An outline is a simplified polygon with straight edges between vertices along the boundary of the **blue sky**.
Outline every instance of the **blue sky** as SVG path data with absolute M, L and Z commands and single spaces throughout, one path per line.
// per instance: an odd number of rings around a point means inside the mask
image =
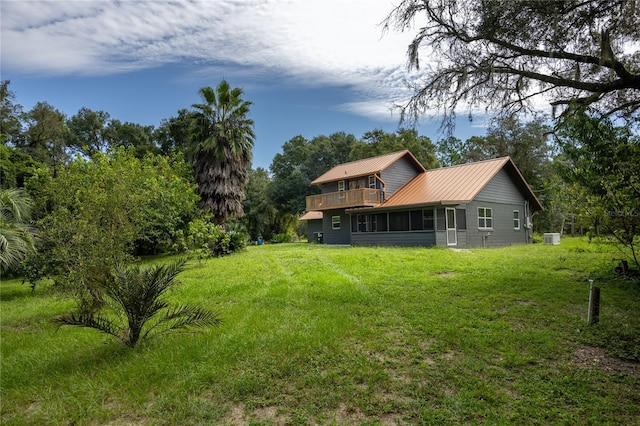
M 405 53 L 413 32 L 384 32 L 380 24 L 393 7 L 393 2 L 386 0 L 223 0 L 171 2 L 101 1 L 25 1 L 3 0 L 0 4 L 1 20 L 1 80 L 9 79 L 18 101 L 27 111 L 38 101 L 46 101 L 70 117 L 82 107 L 106 111 L 114 118 L 141 124 L 158 126 L 162 120 L 176 115 L 178 110 L 199 102 L 198 89 L 204 86 L 216 86 L 224 77 L 232 86 L 243 88 L 246 100 L 252 101 L 251 116 L 255 123 L 256 140 L 253 167 L 268 167 L 285 142 L 299 134 L 307 138 L 343 131 L 360 138 L 364 132 L 378 128 L 391 132 L 398 129 L 398 113 L 390 107 L 409 98 L 404 81 L 420 77 L 407 71 Z M 486 130 L 482 122 L 460 119 L 455 135 L 463 140 L 472 135 L 484 135 Z M 435 141 L 439 139 L 437 118 L 425 117 L 417 128 L 419 132 Z

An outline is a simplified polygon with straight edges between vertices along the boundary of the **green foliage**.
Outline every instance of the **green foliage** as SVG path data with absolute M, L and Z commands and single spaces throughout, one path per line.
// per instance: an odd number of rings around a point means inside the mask
M 35 244 L 34 229 L 30 226 L 29 221 L 31 214 L 32 202 L 28 195 L 22 190 L 18 189 L 0 189 L 0 274 L 4 274 L 9 270 L 16 268 L 20 263 L 24 259 L 30 254 L 35 252 Z
M 282 153 L 275 155 L 270 166 L 270 170 L 273 176 L 270 188 L 269 195 L 280 216 L 271 232 L 278 233 L 287 232 L 286 228 L 277 226 L 282 225 L 289 226 L 289 217 L 304 213 L 306 205 L 306 196 L 319 193 L 319 188 L 310 184 L 311 181 L 338 164 L 349 161 L 349 155 L 357 141 L 353 135 L 340 132 L 327 136 L 316 136 L 310 142 L 301 136 L 296 136 L 285 143 L 282 148 Z
M 559 171 L 568 182 L 580 184 L 586 193 L 587 214 L 590 216 L 597 231 L 601 228 L 614 237 L 621 251 L 640 269 L 640 211 L 638 203 L 640 196 L 640 138 L 627 127 L 616 127 L 609 119 L 589 116 L 585 110 L 579 109 L 566 117 L 564 121 L 558 128 L 557 135 L 558 141 L 563 150 Z
M 246 197 L 243 203 L 243 209 L 245 213 L 241 220 L 248 231 L 250 237 L 254 242 L 261 236 L 267 240 L 271 239 L 272 231 L 275 227 L 278 213 L 269 196 L 269 189 L 271 184 L 271 180 L 266 170 L 259 168 L 258 169 L 249 171 L 249 180 L 245 190 Z
M 154 140 L 164 154 L 168 155 L 179 151 L 185 153 L 188 149 L 191 129 L 194 118 L 194 113 L 185 109 L 180 109 L 177 116 L 162 120 L 160 126 L 154 130 Z
M 428 169 L 436 168 L 440 165 L 435 154 L 436 148 L 428 137 L 418 135 L 417 130 L 413 129 L 401 129 L 394 133 L 389 133 L 377 129 L 363 134 L 363 140 L 358 142 L 352 146 L 349 160 L 353 161 L 385 154 L 405 150 L 409 150 L 424 167 Z
M 46 102 L 38 102 L 25 116 L 25 121 L 26 129 L 22 137 L 16 146 L 31 156 L 36 160 L 52 167 L 68 160 L 68 156 L 65 151 L 66 145 L 66 141 L 69 136 L 68 129 L 65 123 L 66 118 L 64 114 Z
M 184 270 L 186 258 L 167 265 L 157 265 L 147 268 L 142 268 L 138 266 L 128 267 L 118 263 L 109 279 L 101 282 L 99 286 L 105 297 L 105 306 L 99 311 L 89 312 L 81 311 L 56 317 L 54 321 L 60 325 L 71 325 L 92 328 L 116 337 L 128 346 L 133 348 L 140 341 L 166 332 L 193 328 L 220 325 L 220 320 L 215 313 L 196 307 L 185 305 L 171 308 L 165 297 L 169 290 L 180 283 L 174 279 Z
M 486 160 L 506 156 L 510 156 L 517 166 L 523 176 L 535 191 L 542 187 L 545 178 L 550 175 L 549 162 L 552 152 L 548 139 L 549 127 L 540 119 L 536 119 L 523 123 L 515 115 L 495 120 L 487 130 L 486 136 L 472 136 L 464 142 L 454 137 L 449 137 L 440 141 L 438 145 L 438 157 L 442 163 L 448 166 L 465 163 Z
M 132 150 L 117 149 L 111 155 L 98 153 L 90 160 L 79 158 L 53 173 L 42 169 L 27 183 L 34 197 L 39 214 L 38 221 L 42 239 L 41 256 L 34 257 L 26 267 L 28 271 L 52 275 L 57 284 L 74 287 L 81 305 L 91 311 L 93 306 L 100 303 L 100 283 L 106 281 L 115 265 L 130 260 L 133 253 L 156 252 L 170 249 L 177 230 L 185 228 L 195 212 L 197 197 L 192 183 L 184 177 L 186 167 L 178 158 L 172 162 L 165 157 L 148 155 L 142 160 L 135 157 Z
M 213 223 L 209 216 L 195 219 L 188 224 L 181 247 L 182 251 L 188 251 L 196 255 L 199 261 L 208 257 L 216 257 L 228 255 L 242 250 L 246 247 L 248 237 L 246 233 L 241 230 L 226 229 L 220 225 Z
M 244 198 L 243 188 L 248 181 L 248 170 L 250 166 L 255 136 L 253 129 L 253 120 L 248 118 L 251 102 L 242 100 L 243 91 L 239 88 L 231 88 L 227 81 L 223 80 L 216 88 L 204 87 L 199 90 L 204 103 L 192 105 L 196 111 L 193 116 L 189 153 L 193 162 L 195 179 L 200 197 L 201 208 L 213 214 L 217 223 L 222 224 L 229 218 L 243 216 L 242 202 Z
M 281 234 L 276 234 L 272 236 L 271 242 L 274 243 L 288 243 L 292 242 L 292 235 L 288 233 L 279 233 Z
M 108 124 L 110 120 L 110 113 L 103 111 L 94 111 L 86 107 L 82 107 L 77 114 L 71 117 L 67 122 L 69 133 L 67 145 L 74 151 L 82 154 L 88 157 L 100 152 L 106 152 L 111 148 L 115 148 L 115 144 L 110 139 L 108 129 Z
M 9 89 L 10 80 L 2 80 L 0 83 L 0 145 L 11 143 L 15 144 L 19 139 L 21 137 L 22 129 L 21 117 L 23 112 L 22 105 L 15 103 L 16 97 L 14 92 Z
M 0 187 L 5 189 L 16 188 L 22 188 L 25 184 L 26 180 L 34 174 L 36 169 L 43 168 L 46 166 L 36 161 L 29 155 L 15 148 L 4 145 L 0 145 Z

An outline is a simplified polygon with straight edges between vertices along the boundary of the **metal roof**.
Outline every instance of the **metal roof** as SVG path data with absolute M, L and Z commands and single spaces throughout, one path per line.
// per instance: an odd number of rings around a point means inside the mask
M 510 157 L 495 159 L 443 168 L 428 170 L 418 175 L 399 189 L 387 200 L 374 208 L 390 208 L 436 204 L 458 204 L 471 202 L 499 171 L 507 167 L 516 185 L 532 204 L 532 210 L 542 210 L 542 206 L 520 173 Z
M 401 151 L 374 157 L 338 165 L 328 171 L 311 182 L 311 184 L 319 184 L 373 174 L 379 173 L 404 156 L 408 156 L 416 165 L 420 169 L 425 170 L 416 158 L 407 150 Z
M 307 220 L 319 220 L 323 219 L 323 212 L 319 211 L 309 211 L 302 215 L 302 216 L 298 219 L 302 221 Z

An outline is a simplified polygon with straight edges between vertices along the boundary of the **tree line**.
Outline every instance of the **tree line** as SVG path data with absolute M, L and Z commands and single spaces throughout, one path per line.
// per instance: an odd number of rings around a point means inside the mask
M 554 128 L 540 117 L 524 122 L 516 115 L 496 118 L 487 129 L 485 136 L 474 136 L 463 141 L 450 135 L 436 142 L 410 128 L 401 128 L 392 133 L 375 129 L 358 138 L 342 131 L 309 139 L 297 135 L 283 144 L 281 152 L 275 155 L 268 170 L 251 168 L 251 153 L 255 137 L 249 115 L 251 102 L 242 99 L 242 90 L 231 88 L 225 80 L 216 88 L 203 88 L 200 93 L 203 102 L 178 111 L 176 116 L 163 120 L 158 128 L 110 119 L 108 112 L 83 108 L 69 118 L 46 102 L 37 103 L 30 111 L 24 112 L 9 88 L 9 80 L 2 84 L 2 188 L 26 188 L 34 201 L 34 218 L 43 236 L 49 228 L 60 231 L 69 220 L 63 217 L 55 227 L 49 223 L 58 198 L 55 194 L 76 194 L 75 202 L 82 203 L 86 212 L 92 200 L 80 200 L 80 194 L 118 194 L 119 200 L 108 200 L 106 205 L 123 204 L 126 196 L 136 196 L 144 202 L 131 202 L 139 211 L 126 213 L 139 228 L 121 250 L 137 255 L 186 250 L 196 243 L 188 228 L 206 228 L 207 220 L 238 233 L 236 246 L 246 233 L 251 240 L 284 241 L 304 233 L 296 218 L 305 211 L 305 196 L 318 193 L 319 189 L 309 184 L 312 180 L 337 164 L 408 148 L 426 168 L 432 168 L 506 156 L 512 158 L 546 208 L 533 219 L 537 231 L 611 233 L 637 235 L 635 222 L 637 181 L 638 138 L 628 128 L 578 112 Z M 617 204 L 606 206 L 601 199 L 609 191 L 616 191 Z M 597 187 L 612 179 L 620 181 L 614 188 L 607 183 L 609 189 Z M 600 151 L 617 146 L 613 156 Z M 114 173 L 110 184 L 104 173 Z M 63 210 L 68 214 L 74 210 L 65 205 Z M 626 223 L 611 225 L 613 219 Z M 603 156 L 609 161 L 604 169 Z M 111 247 L 122 247 L 113 241 Z

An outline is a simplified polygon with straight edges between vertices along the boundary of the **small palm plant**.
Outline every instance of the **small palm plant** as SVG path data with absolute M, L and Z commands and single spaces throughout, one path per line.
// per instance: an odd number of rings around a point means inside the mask
M 180 283 L 175 278 L 183 270 L 187 259 L 181 259 L 168 265 L 156 265 L 150 268 L 130 267 L 119 265 L 114 269 L 111 279 L 101 284 L 105 297 L 105 306 L 97 312 L 77 312 L 60 316 L 53 320 L 58 324 L 93 328 L 117 338 L 130 347 L 134 347 L 140 340 L 170 331 L 185 330 L 199 327 L 216 326 L 222 323 L 217 314 L 197 307 L 184 305 L 171 308 L 164 298 L 168 290 Z
M 34 230 L 29 224 L 30 215 L 32 206 L 31 200 L 24 191 L 17 189 L 2 189 L 0 192 L 0 273 L 2 273 L 16 267 L 29 255 L 35 252 L 35 243 Z

